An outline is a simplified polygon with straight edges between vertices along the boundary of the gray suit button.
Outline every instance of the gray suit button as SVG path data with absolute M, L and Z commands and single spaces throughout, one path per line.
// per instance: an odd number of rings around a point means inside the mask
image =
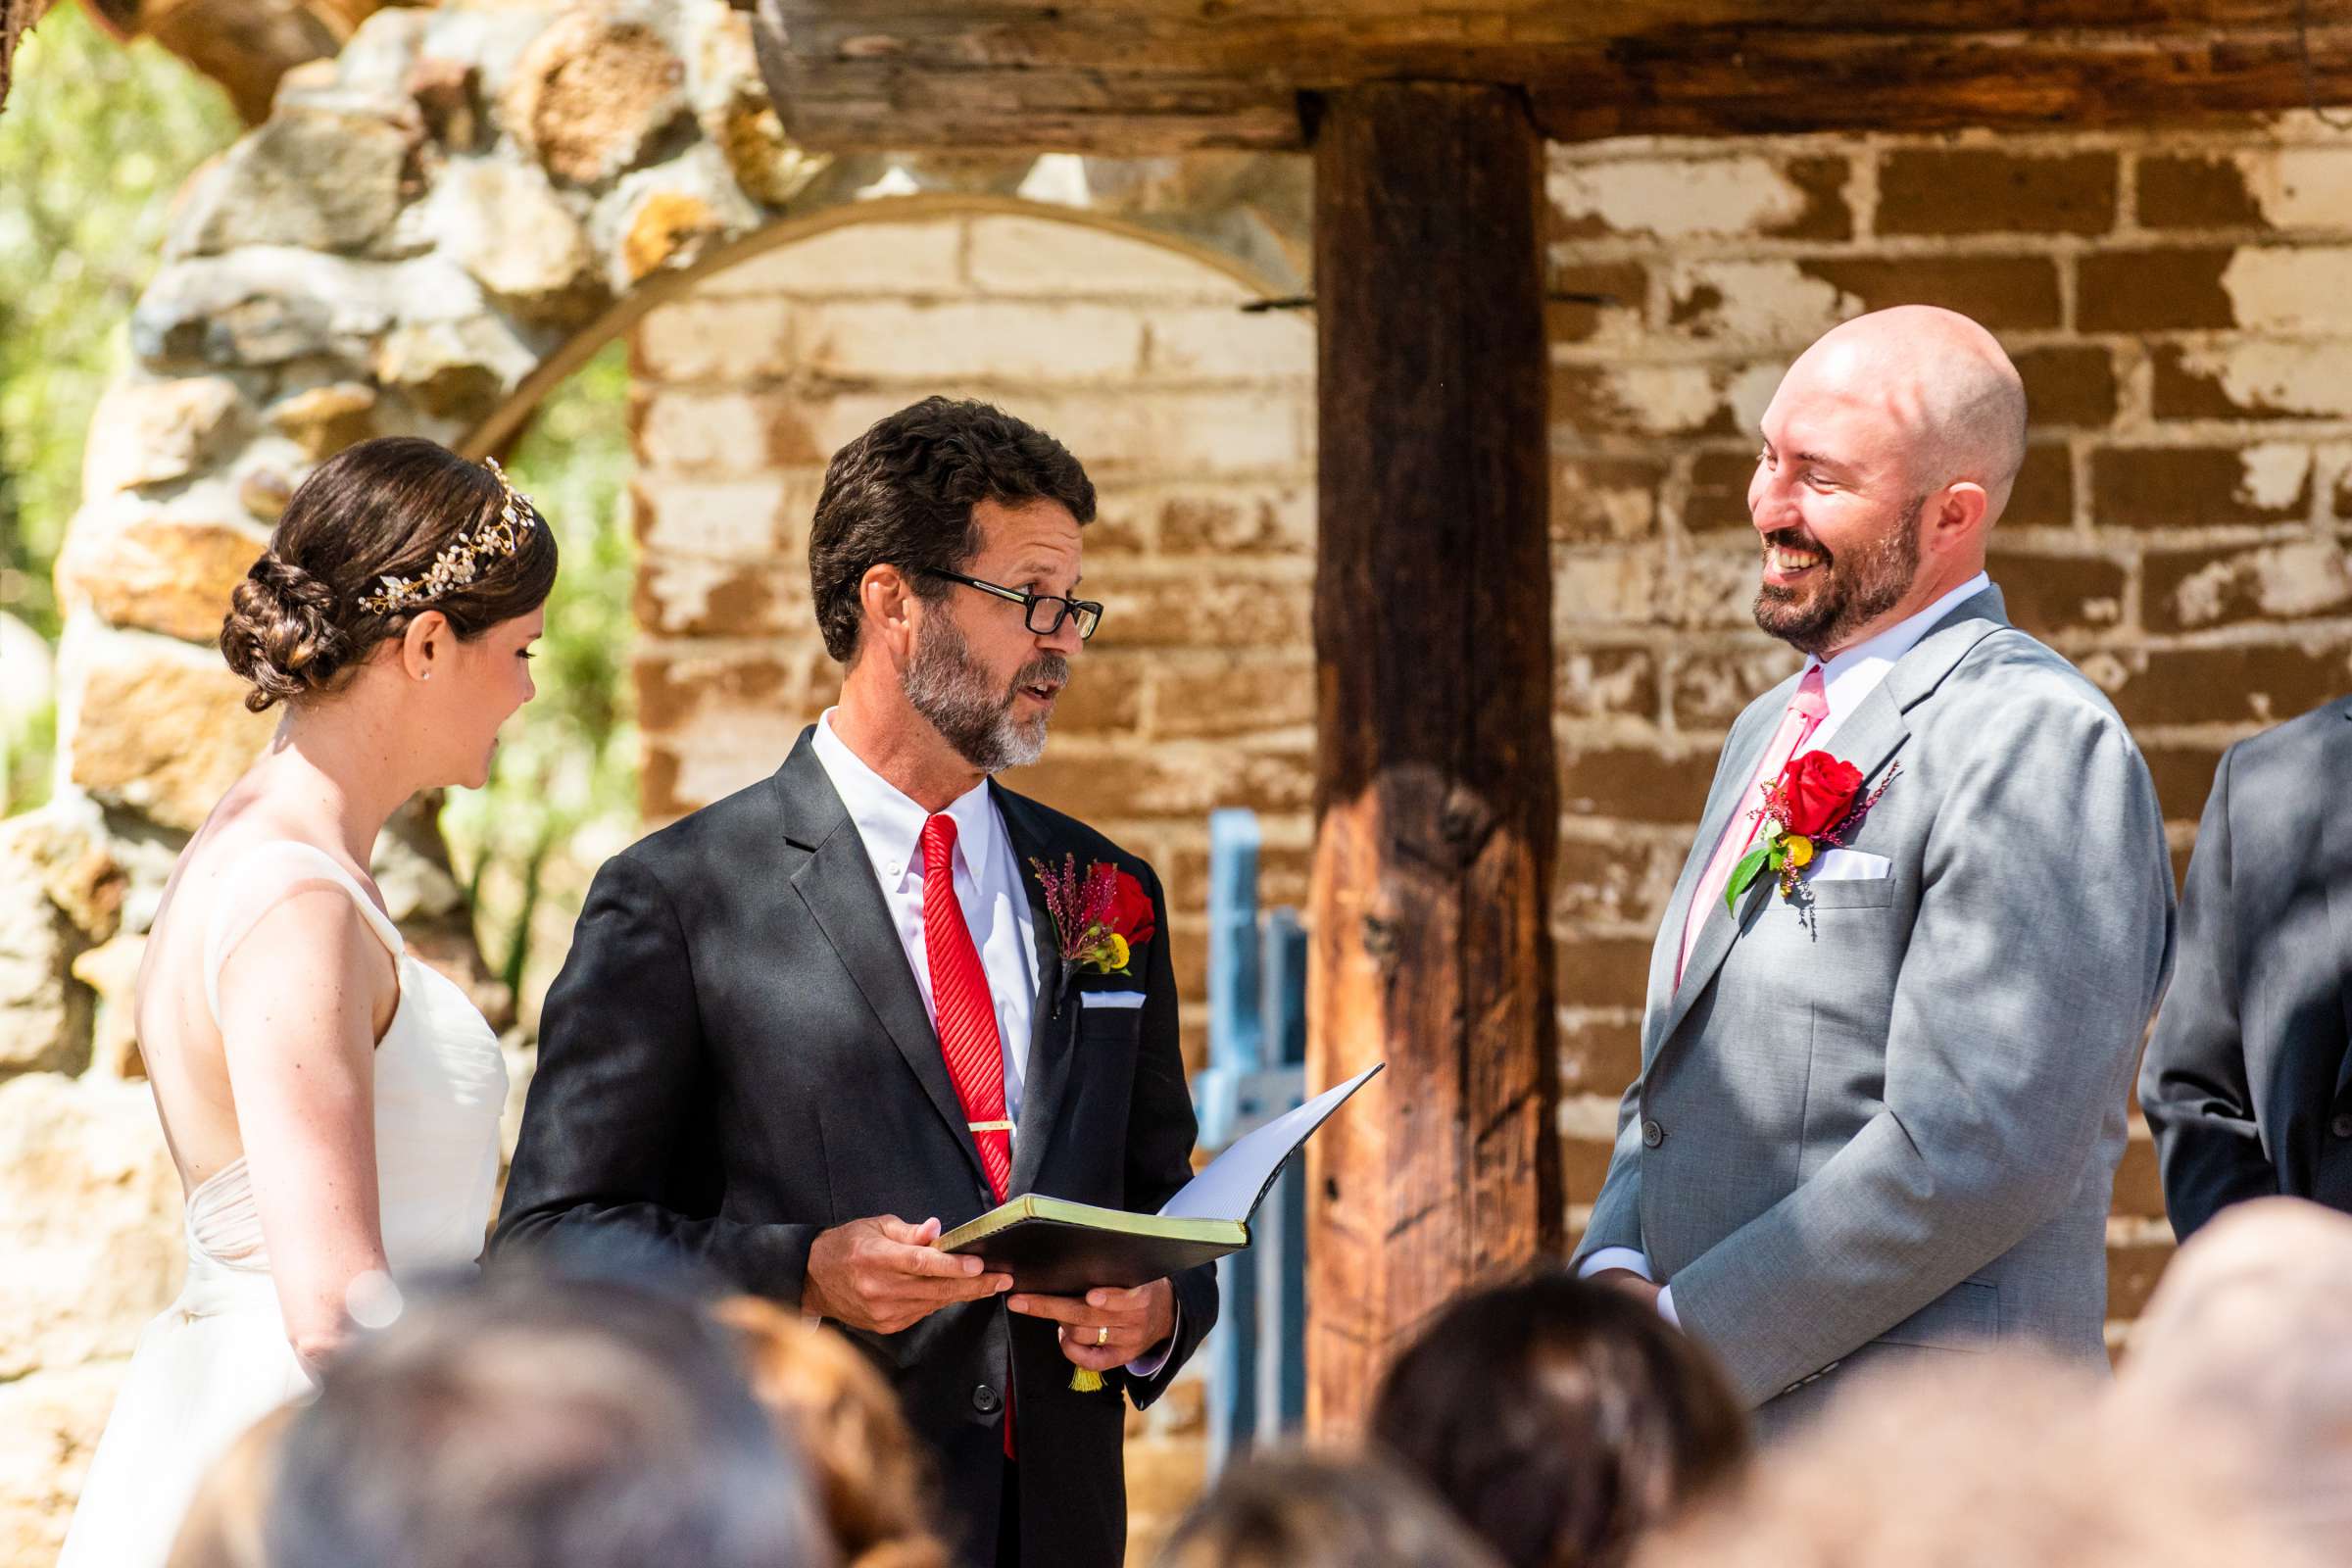
M 1661 1125 L 1653 1119 L 1642 1122 L 1642 1140 L 1645 1147 L 1652 1149 L 1660 1147 L 1665 1139 L 1665 1132 Z
M 2341 1139 L 2352 1139 L 2352 1114 L 2338 1114 L 2331 1120 L 2329 1130 L 2334 1137 Z
M 971 1397 L 972 1406 L 982 1414 L 994 1414 L 1001 1406 L 1001 1397 L 997 1391 L 987 1384 L 981 1384 L 974 1389 Z

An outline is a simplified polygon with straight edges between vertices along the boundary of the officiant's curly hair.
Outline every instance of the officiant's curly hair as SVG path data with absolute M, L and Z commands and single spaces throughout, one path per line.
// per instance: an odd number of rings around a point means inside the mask
M 443 613 L 458 638 L 468 641 L 544 604 L 557 577 L 558 548 L 550 527 L 499 473 L 426 439 L 385 436 L 354 444 L 320 465 L 297 487 L 265 551 L 235 587 L 219 643 L 229 667 L 253 685 L 244 705 L 253 711 L 337 690 L 380 641 L 403 634 L 418 613 Z M 511 506 L 530 524 L 515 530 L 513 551 L 475 548 Z M 413 582 L 418 590 L 387 607 L 380 598 L 386 577 Z M 448 581 L 445 564 L 463 559 L 471 580 Z M 437 562 L 445 564 L 444 580 L 428 586 Z
M 833 456 L 813 517 L 808 556 L 816 619 L 830 656 L 846 665 L 855 658 L 861 619 L 860 583 L 868 569 L 887 563 L 906 572 L 915 597 L 934 604 L 954 590 L 952 584 L 925 574 L 927 570 L 960 570 L 983 545 L 973 509 L 984 500 L 1011 507 L 1043 500 L 1061 504 L 1082 526 L 1096 515 L 1096 490 L 1076 457 L 1054 438 L 987 403 L 934 396 L 884 417 Z

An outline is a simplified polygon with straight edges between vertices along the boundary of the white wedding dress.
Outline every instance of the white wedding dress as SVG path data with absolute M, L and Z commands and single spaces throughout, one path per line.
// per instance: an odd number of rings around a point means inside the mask
M 178 1299 L 145 1328 L 86 1480 L 60 1560 L 60 1568 L 162 1568 L 192 1494 L 212 1463 L 255 1419 L 311 1388 L 287 1339 L 245 1159 L 240 1155 L 188 1194 L 184 1209 L 187 1272 Z M 480 1254 L 494 1191 L 507 1074 L 497 1042 L 485 1019 L 457 985 L 407 953 L 400 933 L 334 858 L 309 845 L 281 840 L 249 851 L 222 881 L 202 955 L 207 1004 L 218 1025 L 220 964 L 268 910 L 293 893 L 330 882 L 348 893 L 394 956 L 400 992 L 395 1013 L 374 1054 L 373 1095 L 381 1233 L 394 1274 L 469 1263 Z

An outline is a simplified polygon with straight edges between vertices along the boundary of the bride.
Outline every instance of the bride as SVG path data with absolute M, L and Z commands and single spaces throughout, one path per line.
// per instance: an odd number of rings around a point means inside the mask
M 164 891 L 137 980 L 136 1031 L 168 1144 L 185 1188 L 186 1283 L 177 1300 L 145 1329 L 90 1470 L 60 1560 L 61 1568 L 160 1568 L 194 1488 L 214 1458 L 254 1419 L 304 1390 L 388 1274 L 476 1258 L 492 1202 L 506 1074 L 492 1031 L 457 986 L 408 954 L 368 873 L 373 842 L 390 813 L 418 789 L 486 782 L 499 726 L 535 692 L 527 663 L 555 576 L 558 551 L 542 516 L 500 473 L 418 438 L 380 438 L 352 447 L 318 467 L 296 492 L 265 554 L 236 589 L 220 644 L 257 712 L 282 703 L 285 713 L 269 751 L 223 797 L 182 854 Z

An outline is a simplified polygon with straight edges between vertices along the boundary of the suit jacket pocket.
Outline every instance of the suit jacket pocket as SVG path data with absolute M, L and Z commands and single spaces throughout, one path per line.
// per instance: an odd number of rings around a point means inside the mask
M 1998 1287 L 1990 1282 L 1967 1280 L 1879 1337 L 1879 1342 L 1952 1350 L 1982 1351 L 1989 1348 L 1999 1332 Z
M 1887 876 L 1873 878 L 1844 878 L 1813 881 L 1806 884 L 1816 909 L 1883 907 L 1891 906 L 1894 899 L 1895 877 L 1891 872 Z

